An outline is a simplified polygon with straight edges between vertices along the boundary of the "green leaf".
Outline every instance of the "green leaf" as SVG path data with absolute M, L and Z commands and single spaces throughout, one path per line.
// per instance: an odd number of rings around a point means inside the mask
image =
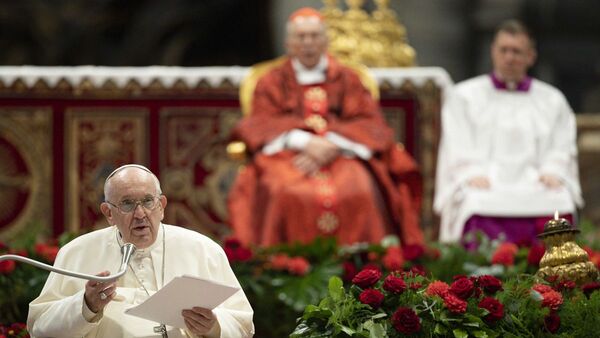
M 349 327 L 342 325 L 340 325 L 341 331 L 351 336 L 355 334 L 356 332 L 357 331 Z
M 388 336 L 386 331 L 384 327 L 381 323 L 375 323 L 372 321 L 367 321 L 364 326 L 369 332 L 369 338 L 381 338 L 386 337 Z
M 446 327 L 438 323 L 435 326 L 434 330 L 434 334 L 442 336 L 446 335 L 448 331 Z
M 329 294 L 333 300 L 338 301 L 342 298 L 344 294 L 343 282 L 340 277 L 334 276 L 329 279 L 329 283 L 328 287 L 329 291 Z
M 458 328 L 452 331 L 455 338 L 468 338 L 468 333 L 462 329 Z
M 482 331 L 474 331 L 473 334 L 476 338 L 488 338 L 488 336 L 486 332 Z

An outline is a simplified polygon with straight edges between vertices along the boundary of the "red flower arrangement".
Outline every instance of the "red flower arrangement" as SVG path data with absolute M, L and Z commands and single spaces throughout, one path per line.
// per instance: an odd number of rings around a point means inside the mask
M 417 244 L 407 244 L 409 245 L 404 245 L 402 248 L 403 257 L 407 260 L 409 261 L 413 261 L 419 258 L 425 254 L 425 247 L 421 245 Z
M 253 255 L 252 251 L 248 248 L 242 245 L 242 244 L 238 239 L 234 238 L 227 238 L 223 244 L 223 248 L 227 257 L 230 262 L 236 262 L 241 261 L 239 262 L 247 261 L 251 259 Z
M 55 260 L 59 250 L 59 247 L 55 245 L 44 243 L 36 243 L 34 249 L 36 254 L 38 255 L 50 263 L 54 263 Z
M 562 294 L 556 291 L 548 285 L 541 284 L 537 284 L 532 287 L 532 289 L 540 294 L 542 298 L 542 302 L 541 303 L 543 307 L 547 307 L 554 311 L 558 310 L 560 306 L 563 302 Z
M 15 261 L 10 260 L 6 260 L 4 261 L 0 261 L 0 274 L 8 274 L 12 272 L 15 269 L 16 265 Z
M 442 298 L 444 298 L 448 293 L 450 288 L 448 284 L 444 282 L 440 281 L 432 281 L 428 286 L 425 292 L 426 295 L 431 296 L 438 296 Z
M 502 290 L 502 282 L 497 278 L 493 276 L 487 275 L 482 275 L 477 278 L 477 283 L 483 290 L 485 292 L 489 294 L 494 294 L 499 291 Z
M 551 333 L 556 333 L 560 327 L 561 323 L 560 317 L 557 314 L 553 312 L 544 317 L 544 326 L 547 331 Z
M 506 266 L 510 266 L 514 265 L 515 256 L 518 251 L 517 245 L 513 243 L 506 242 L 501 244 L 500 244 L 492 256 L 491 263 L 494 264 L 498 264 Z
M 393 325 L 396 330 L 402 333 L 407 334 L 412 334 L 420 331 L 421 327 L 420 319 L 414 311 L 410 308 L 405 307 L 401 307 L 396 310 L 392 316 L 391 320 Z
M 466 312 L 468 303 L 464 300 L 458 297 L 452 293 L 447 293 L 443 298 L 444 304 L 447 309 L 451 312 L 457 314 L 462 314 Z
M 600 290 L 600 283 L 598 282 L 593 282 L 585 284 L 581 287 L 584 294 L 589 298 L 592 293 L 597 290 Z
M 492 297 L 485 297 L 479 302 L 478 306 L 490 312 L 483 318 L 489 322 L 496 322 L 504 317 L 504 308 L 503 304 L 499 302 L 499 301 Z
M 371 268 L 366 268 L 361 271 L 352 279 L 352 283 L 364 289 L 368 288 L 372 286 L 379 281 L 382 275 L 381 271 L 377 269 Z
M 397 246 L 392 246 L 387 248 L 386 252 L 382 259 L 383 266 L 389 271 L 393 271 L 402 270 L 405 261 L 402 253 L 402 249 Z
M 374 309 L 378 309 L 380 307 L 384 300 L 384 295 L 379 290 L 373 289 L 365 289 L 367 290 L 363 290 L 359 296 L 359 300 L 364 304 L 366 304 L 370 306 Z
M 310 263 L 303 257 L 292 257 L 288 262 L 287 270 L 292 274 L 301 276 L 306 274 L 310 269 Z
M 474 283 L 468 278 L 464 277 L 463 278 L 459 278 L 454 281 L 450 286 L 449 291 L 458 297 L 464 300 L 468 299 L 473 294 L 475 287 Z
M 296 257 L 290 257 L 285 254 L 279 254 L 270 256 L 268 266 L 274 270 L 287 271 L 292 274 L 301 276 L 307 274 L 311 266 L 309 262 L 303 257 L 298 256 Z
M 383 285 L 383 289 L 391 293 L 395 294 L 399 294 L 405 291 L 406 287 L 407 287 L 405 282 L 403 278 L 398 277 L 393 274 L 389 274 L 385 279 Z
M 533 244 L 530 248 L 528 253 L 527 260 L 528 264 L 535 267 L 539 266 L 539 264 L 545 253 L 545 249 L 544 245 L 540 244 Z
M 357 269 L 355 264 L 351 262 L 347 261 L 342 262 L 343 276 L 343 280 L 349 282 L 354 278 L 357 273 Z

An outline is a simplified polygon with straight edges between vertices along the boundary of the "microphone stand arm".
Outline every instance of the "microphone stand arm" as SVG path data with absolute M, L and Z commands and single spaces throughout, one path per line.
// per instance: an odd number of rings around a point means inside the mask
M 129 261 L 136 249 L 134 245 L 130 243 L 127 243 L 121 247 L 121 249 L 123 255 L 121 264 L 118 272 L 108 276 L 99 276 L 80 273 L 59 268 L 22 256 L 9 254 L 0 256 L 0 261 L 8 260 L 12 260 L 26 263 L 45 270 L 77 278 L 100 282 L 111 282 L 118 279 L 126 273 Z

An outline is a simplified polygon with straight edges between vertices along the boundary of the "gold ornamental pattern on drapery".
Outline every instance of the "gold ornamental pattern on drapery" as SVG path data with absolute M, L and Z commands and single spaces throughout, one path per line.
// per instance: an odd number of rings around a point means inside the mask
M 36 231 L 31 227 L 49 228 L 52 221 L 52 210 L 49 205 L 52 197 L 52 141 L 52 110 L 48 107 L 17 106 L 0 108 L 0 241 L 7 241 L 22 233 Z M 35 225 L 31 220 L 36 220 Z
M 373 0 L 377 8 L 370 14 L 363 10 L 364 0 L 345 0 L 348 10 L 344 11 L 338 7 L 338 0 L 323 0 L 325 6 L 321 10 L 328 27 L 327 31 L 329 39 L 329 52 L 344 62 L 359 63 L 371 67 L 406 67 L 415 66 L 416 60 L 416 52 L 408 43 L 406 28 L 398 20 L 396 14 L 389 6 L 389 0 Z

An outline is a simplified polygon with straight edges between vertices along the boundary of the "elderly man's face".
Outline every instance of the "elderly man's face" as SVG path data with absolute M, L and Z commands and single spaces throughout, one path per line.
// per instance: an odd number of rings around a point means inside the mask
M 494 72 L 503 80 L 509 82 L 517 82 L 523 79 L 526 75 L 527 71 L 535 62 L 536 54 L 528 37 L 523 34 L 512 34 L 500 31 L 497 35 L 491 47 L 491 53 Z
M 315 20 L 304 20 L 304 21 L 292 23 L 289 29 L 286 44 L 289 55 L 298 59 L 305 67 L 310 68 L 314 67 L 319 61 L 321 56 L 327 50 L 327 38 L 325 28 L 322 22 Z
M 125 242 L 133 243 L 137 248 L 147 248 L 156 241 L 160 223 L 164 216 L 164 209 L 167 203 L 166 197 L 159 194 L 159 190 L 153 176 L 149 173 L 138 168 L 127 168 L 116 174 L 107 183 L 108 187 L 106 196 L 107 202 L 101 203 L 101 210 L 110 224 L 117 226 Z M 128 207 L 133 207 L 132 211 L 127 212 Z

